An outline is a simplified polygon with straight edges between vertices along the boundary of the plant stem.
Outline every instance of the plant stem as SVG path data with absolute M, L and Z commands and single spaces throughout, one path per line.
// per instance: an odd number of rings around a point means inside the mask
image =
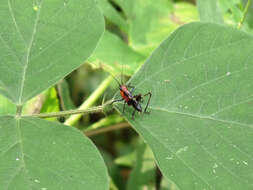
M 85 114 L 92 113 L 102 112 L 105 106 L 109 105 L 108 104 L 104 104 L 104 105 L 91 108 L 89 108 L 81 110 L 80 109 L 76 110 L 71 110 L 56 112 L 47 113 L 33 114 L 22 115 L 22 117 L 34 117 L 45 118 L 56 117 L 60 117 L 70 115 L 78 114 L 82 114 L 87 113 Z
M 108 132 L 114 130 L 116 130 L 129 127 L 131 126 L 127 123 L 125 122 L 123 123 L 116 124 L 105 128 L 102 128 L 95 130 L 84 132 L 85 135 L 88 136 L 88 137 L 97 135 L 103 133 Z
M 97 101 L 97 100 L 107 88 L 110 84 L 113 78 L 111 77 L 113 76 L 110 76 L 106 78 L 100 85 L 90 96 L 78 109 L 79 110 L 86 110 Z M 82 114 L 77 113 L 77 115 L 73 115 L 68 118 L 64 123 L 66 125 L 70 125 L 70 126 L 75 124 L 82 116 Z M 101 109 L 100 111 L 102 111 Z
M 115 124 L 119 123 L 124 121 L 124 118 L 117 114 L 113 114 L 101 119 L 100 120 L 85 128 L 84 132 L 85 132 L 98 129 L 101 128 L 102 128 Z
M 243 16 L 238 24 L 238 29 L 240 29 L 243 23 L 244 22 L 249 9 L 250 5 L 252 1 L 253 0 L 248 0 L 245 8 L 243 14 Z

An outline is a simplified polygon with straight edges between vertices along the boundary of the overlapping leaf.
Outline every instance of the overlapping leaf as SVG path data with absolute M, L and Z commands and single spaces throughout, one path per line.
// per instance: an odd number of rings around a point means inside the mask
M 153 95 L 149 106 L 150 114 L 136 115 L 135 119 L 131 119 L 132 109 L 128 107 L 125 114 L 130 123 L 144 138 L 152 148 L 161 170 L 166 177 L 171 180 L 181 189 L 242 189 L 249 190 L 253 188 L 253 127 L 252 123 L 253 103 L 253 36 L 229 27 L 206 23 L 192 23 L 183 26 L 177 30 L 166 40 L 160 46 L 147 61 L 130 82 L 136 86 L 135 94 L 151 91 Z

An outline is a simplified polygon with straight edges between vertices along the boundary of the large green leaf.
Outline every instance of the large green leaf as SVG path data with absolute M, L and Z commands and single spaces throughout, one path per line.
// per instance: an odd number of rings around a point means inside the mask
M 67 190 L 71 189 L 80 190 L 86 189 L 99 190 L 108 190 L 108 178 L 105 166 L 99 153 L 89 139 L 75 129 L 59 124 L 35 118 L 15 118 L 11 116 L 2 116 L 0 120 L 0 178 L 1 184 L 0 189 L 10 190 L 19 189 L 27 190 L 38 189 L 42 190 L 57 189 Z
M 104 23 L 103 18 L 96 6 L 94 0 L 76 1 L 68 1 L 56 0 L 52 1 L 46 0 L 5 0 L 0 7 L 1 16 L 0 21 L 1 32 L 0 35 L 0 68 L 1 72 L 0 79 L 0 92 L 17 104 L 22 104 L 58 81 L 76 68 L 80 66 L 87 57 L 91 54 L 104 30 Z
M 127 107 L 124 114 L 133 127 L 141 134 L 153 150 L 159 166 L 163 174 L 181 189 L 242 189 L 247 190 L 253 188 L 253 119 L 252 115 L 253 109 L 253 36 L 229 27 L 208 23 L 191 23 L 179 28 L 166 40 L 159 47 L 130 81 L 132 85 L 136 86 L 135 94 L 151 91 L 153 95 L 149 106 L 150 114 L 136 114 L 135 118 L 131 119 L 132 108 Z M 122 103 L 118 110 L 122 110 Z

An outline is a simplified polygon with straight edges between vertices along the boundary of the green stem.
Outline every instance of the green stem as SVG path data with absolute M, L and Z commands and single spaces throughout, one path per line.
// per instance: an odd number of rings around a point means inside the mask
M 47 113 L 33 114 L 22 115 L 22 117 L 34 117 L 45 118 L 56 117 L 60 117 L 70 115 L 79 114 L 81 115 L 85 113 L 87 114 L 89 113 L 93 113 L 102 112 L 105 106 L 107 106 L 109 103 L 105 104 L 104 105 L 91 108 L 83 109 L 84 110 L 77 109 L 79 110 L 72 110 L 56 112 Z
M 99 134 L 109 132 L 114 130 L 118 130 L 123 128 L 127 128 L 131 126 L 128 123 L 124 122 L 125 123 L 121 123 L 107 127 L 94 130 L 89 131 L 85 132 L 87 131 L 84 131 L 84 134 L 89 137 L 92 136 L 98 135 Z
M 85 128 L 85 132 L 98 129 L 101 128 L 102 128 L 115 124 L 119 123 L 125 120 L 124 119 L 124 118 L 117 114 L 113 114 L 108 116 L 104 118 L 103 118 L 89 126 Z
M 90 96 L 78 109 L 79 110 L 85 110 L 95 103 L 99 97 L 100 97 L 110 84 L 113 79 L 112 76 L 110 76 L 106 78 L 100 85 Z M 76 115 L 72 115 L 63 123 L 66 125 L 70 125 L 70 126 L 75 124 L 82 116 L 82 114 L 78 114 Z
M 245 20 L 247 14 L 251 3 L 252 1 L 253 0 L 248 0 L 246 6 L 244 10 L 243 16 L 238 24 L 238 29 L 240 29 Z

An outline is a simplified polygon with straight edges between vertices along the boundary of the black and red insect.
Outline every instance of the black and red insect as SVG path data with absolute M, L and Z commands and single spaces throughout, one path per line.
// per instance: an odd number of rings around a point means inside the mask
M 147 109 L 149 105 L 152 94 L 153 93 L 149 92 L 143 95 L 142 94 L 134 95 L 133 94 L 135 87 L 130 85 L 131 84 L 126 85 L 121 82 L 121 84 L 114 76 L 114 78 L 117 82 L 118 83 L 121 97 L 121 99 L 114 100 L 112 103 L 123 101 L 124 101 L 123 112 L 124 114 L 125 109 L 125 105 L 131 106 L 135 109 L 134 110 L 132 113 L 132 117 L 133 119 L 136 111 L 145 113 L 149 113 L 147 110 Z M 141 104 L 142 101 L 143 103 L 143 97 L 146 97 L 144 96 L 149 96 L 147 103 L 145 107 L 144 112 L 143 112 Z

